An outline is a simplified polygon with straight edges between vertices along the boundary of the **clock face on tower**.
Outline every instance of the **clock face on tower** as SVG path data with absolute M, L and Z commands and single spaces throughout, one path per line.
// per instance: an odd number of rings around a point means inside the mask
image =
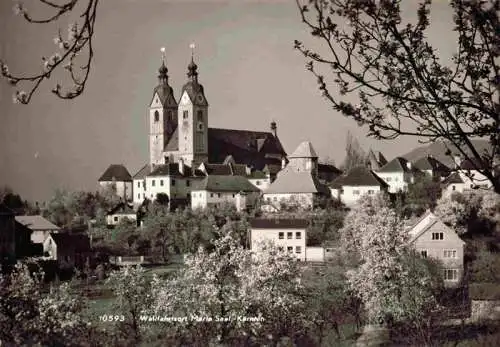
M 197 96 L 197 101 L 200 103 L 202 103 L 204 100 L 203 96 L 200 94 Z

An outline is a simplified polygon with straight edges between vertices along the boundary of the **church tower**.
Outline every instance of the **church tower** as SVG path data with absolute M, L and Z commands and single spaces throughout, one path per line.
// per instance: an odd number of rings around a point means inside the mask
M 187 165 L 197 166 L 202 162 L 208 160 L 208 104 L 204 92 L 204 88 L 198 81 L 198 77 L 197 66 L 194 62 L 194 58 L 192 53 L 191 61 L 188 67 L 188 82 L 183 86 L 178 108 L 178 131 L 179 158 L 182 158 Z M 194 45 L 190 46 L 193 50 Z
M 158 77 L 159 83 L 155 88 L 149 108 L 149 140 L 150 166 L 164 164 L 164 158 L 163 153 L 165 147 L 173 133 L 177 125 L 177 112 L 178 106 L 172 90 L 168 83 L 168 70 L 165 63 L 165 49 L 162 47 L 162 64 L 160 68 Z

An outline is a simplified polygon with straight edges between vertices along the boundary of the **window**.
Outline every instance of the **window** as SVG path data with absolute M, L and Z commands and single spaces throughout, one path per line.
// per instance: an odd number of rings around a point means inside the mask
M 163 186 L 164 185 L 164 181 L 162 180 L 160 180 L 160 186 Z
M 456 190 L 456 186 L 454 184 L 452 187 L 453 192 L 454 191 Z
M 433 232 L 432 235 L 432 240 L 443 240 L 443 233 L 441 232 Z
M 257 187 L 258 186 L 262 185 L 261 184 L 261 183 L 258 179 L 256 182 Z
M 235 198 L 235 194 L 232 194 L 232 197 Z
M 169 111 L 169 121 L 173 121 L 174 117 L 174 112 L 173 111 Z
M 360 193 L 360 191 L 358 190 L 353 190 L 353 195 L 359 195 Z
M 271 198 L 269 197 L 268 197 L 265 199 L 269 202 L 271 202 Z
M 155 185 L 155 181 L 153 178 L 152 183 L 152 187 L 156 186 Z
M 186 187 L 190 187 L 190 180 L 186 180 Z
M 301 232 L 296 232 L 296 239 L 301 239 Z
M 444 269 L 443 272 L 443 276 L 445 281 L 457 281 L 458 279 L 458 269 Z
M 293 233 L 291 232 L 287 232 L 287 239 L 292 239 L 293 237 Z
M 423 258 L 427 258 L 427 250 L 421 250 L 420 253 Z
M 288 246 L 287 249 L 287 251 L 291 253 L 292 251 L 293 253 L 293 247 L 292 246 Z
M 186 109 L 184 112 L 183 110 L 183 119 L 186 119 L 184 120 L 188 119 L 189 113 Z
M 301 252 L 301 246 L 296 246 L 295 253 L 300 254 Z
M 284 247 L 283 246 L 279 246 L 278 249 L 281 253 L 282 252 L 284 251 Z
M 368 194 L 370 195 L 374 194 L 374 190 L 368 190 Z
M 342 189 L 344 188 L 340 189 L 340 193 L 341 195 L 344 194 L 344 189 Z
M 159 113 L 160 112 L 156 111 L 154 113 L 154 120 L 155 122 L 159 122 Z
M 210 197 L 212 197 L 213 199 L 214 194 L 212 193 L 210 193 Z
M 277 201 L 277 197 L 274 197 L 273 200 L 274 201 L 276 202 Z
M 200 122 L 204 121 L 203 120 L 203 112 L 202 110 L 198 110 L 197 113 L 197 120 Z
M 198 123 L 197 130 L 199 131 L 203 131 L 203 126 L 204 128 L 203 123 Z
M 140 187 L 140 181 L 136 182 L 139 183 L 137 185 L 139 189 Z
M 284 239 L 284 232 L 279 232 L 279 239 Z
M 116 215 L 114 218 L 114 222 L 118 222 L 118 218 Z
M 443 253 L 444 258 L 457 258 L 457 251 L 455 250 L 444 250 L 444 255 Z
M 139 192 L 138 197 L 138 199 L 140 199 L 140 195 L 141 196 Z
M 386 182 L 391 182 L 392 180 L 392 178 L 391 177 L 387 177 L 385 178 Z
M 394 181 L 397 182 L 398 181 L 398 177 L 394 177 Z
M 175 182 L 176 183 L 175 179 L 172 179 L 172 186 L 175 186 Z

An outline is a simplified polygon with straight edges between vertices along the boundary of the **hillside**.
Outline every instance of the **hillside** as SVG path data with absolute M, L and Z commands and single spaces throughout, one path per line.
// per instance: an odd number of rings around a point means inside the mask
M 410 161 L 415 161 L 427 155 L 431 155 L 435 158 L 443 163 L 448 166 L 453 166 L 453 159 L 445 154 L 446 150 L 445 144 L 442 142 L 437 142 L 424 146 L 418 147 L 405 154 L 401 156 Z M 472 142 L 476 147 L 480 153 L 491 148 L 489 142 L 486 140 L 472 140 Z M 452 146 L 452 153 L 456 147 Z

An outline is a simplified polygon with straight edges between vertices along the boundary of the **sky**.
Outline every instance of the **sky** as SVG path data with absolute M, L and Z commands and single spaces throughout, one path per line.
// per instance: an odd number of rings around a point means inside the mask
M 292 47 L 296 38 L 313 48 L 319 47 L 302 23 L 294 0 L 198 0 L 102 0 L 99 6 L 95 30 L 93 67 L 84 94 L 71 101 L 58 99 L 50 93 L 57 80 L 44 83 L 29 105 L 12 104 L 12 96 L 15 90 L 0 79 L 0 186 L 7 185 L 26 199 L 40 201 L 50 198 L 57 188 L 95 191 L 99 177 L 110 164 L 124 164 L 132 175 L 148 161 L 147 107 L 152 97 L 161 60 L 160 48 L 165 46 L 169 80 L 176 98 L 180 98 L 180 89 L 187 79 L 186 75 L 191 53 L 189 45 L 195 42 L 195 59 L 198 66 L 199 80 L 204 86 L 209 105 L 209 125 L 213 127 L 267 131 L 272 120 L 277 122 L 279 138 L 289 154 L 303 141 L 310 140 L 321 158 L 328 158 L 339 164 L 343 161 L 347 133 L 352 132 L 365 150 L 372 148 L 383 152 L 388 159 L 404 154 L 419 145 L 416 138 L 402 138 L 391 141 L 380 141 L 366 137 L 367 131 L 335 111 L 321 96 L 314 78 L 305 68 L 306 59 Z M 57 49 L 53 41 L 59 26 L 65 33 L 69 19 L 64 18 L 56 25 L 30 25 L 12 13 L 12 1 L 0 1 L 0 58 L 6 61 L 12 72 L 37 72 L 41 67 L 41 56 L 50 56 Z M 450 12 L 446 1 L 436 0 L 429 40 L 437 44 L 443 57 L 450 57 L 456 45 L 449 26 Z M 415 17 L 415 1 L 404 0 L 404 15 L 410 19 Z M 27 9 L 41 14 L 46 13 L 35 0 L 25 1 Z

